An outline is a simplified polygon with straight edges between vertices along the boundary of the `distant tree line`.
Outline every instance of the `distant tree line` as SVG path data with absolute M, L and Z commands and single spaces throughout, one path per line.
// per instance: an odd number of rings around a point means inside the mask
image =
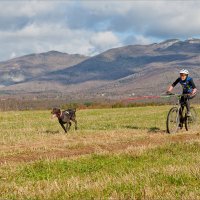
M 64 110 L 65 109 L 70 108 L 85 109 L 106 108 L 117 108 L 128 107 L 149 106 L 154 106 L 171 104 L 175 104 L 177 100 L 178 99 L 172 98 L 168 99 L 149 99 L 133 101 L 129 100 L 105 100 L 107 99 L 98 101 L 93 99 L 94 100 L 83 101 L 85 100 L 74 101 L 63 99 L 49 99 L 51 98 L 45 99 L 27 99 L 7 98 L 0 98 L 0 111 L 22 110 L 48 110 L 52 109 L 54 107 L 58 107 Z M 200 102 L 200 98 L 196 97 L 192 102 L 194 104 L 199 104 Z

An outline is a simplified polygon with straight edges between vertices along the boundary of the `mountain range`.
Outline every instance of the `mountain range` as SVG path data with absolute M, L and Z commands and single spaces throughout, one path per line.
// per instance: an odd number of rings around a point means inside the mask
M 32 54 L 6 61 L 0 63 L 0 93 L 6 95 L 6 94 L 19 96 L 28 95 L 33 95 L 38 97 L 45 96 L 51 98 L 64 96 L 70 99 L 99 99 L 103 98 L 112 99 L 117 99 L 130 96 L 147 95 L 155 95 L 163 93 L 166 89 L 179 75 L 179 70 L 183 68 L 187 68 L 199 89 L 200 83 L 200 39 L 190 39 L 183 41 L 176 39 L 171 39 L 159 43 L 155 43 L 147 45 L 130 45 L 118 48 L 111 49 L 92 57 L 88 57 L 77 54 L 70 54 L 54 51 L 38 54 Z M 181 88 L 177 87 L 178 91 Z

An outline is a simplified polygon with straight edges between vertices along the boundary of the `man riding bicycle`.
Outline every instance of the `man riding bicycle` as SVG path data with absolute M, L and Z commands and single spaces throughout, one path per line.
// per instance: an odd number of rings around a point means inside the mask
M 180 83 L 183 89 L 182 95 L 183 93 L 183 95 L 180 100 L 181 105 L 184 105 L 185 103 L 187 110 L 187 116 L 190 117 L 191 117 L 190 107 L 190 103 L 189 100 L 195 97 L 197 90 L 192 78 L 188 76 L 189 74 L 188 70 L 184 69 L 183 68 L 180 72 L 180 77 L 168 88 L 167 93 L 167 94 L 171 94 L 171 92 L 175 86 L 179 83 Z

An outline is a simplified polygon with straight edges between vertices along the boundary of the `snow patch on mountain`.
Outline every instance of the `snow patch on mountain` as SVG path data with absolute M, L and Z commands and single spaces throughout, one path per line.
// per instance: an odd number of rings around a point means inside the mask
M 12 82 L 16 83 L 24 81 L 26 79 L 24 75 L 22 73 L 16 72 L 10 72 L 8 73 L 4 73 L 1 77 L 1 78 L 3 81 L 3 82 L 7 81 L 5 82 Z
M 177 39 L 173 39 L 171 40 L 167 40 L 163 42 L 158 44 L 159 48 L 165 49 L 169 47 L 178 42 L 179 42 L 181 41 Z
M 10 79 L 14 82 L 16 83 L 21 82 L 25 80 L 25 76 L 22 74 L 17 74 L 19 75 L 14 75 L 10 76 Z
M 1 85 L 0 83 L 0 88 L 2 88 L 6 86 L 2 84 Z
M 185 41 L 187 41 L 191 44 L 200 44 L 200 39 L 190 38 L 187 40 Z

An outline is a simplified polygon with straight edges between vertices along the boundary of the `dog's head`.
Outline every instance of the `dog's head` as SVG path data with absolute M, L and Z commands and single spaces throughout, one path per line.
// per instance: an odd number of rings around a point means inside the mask
M 57 117 L 60 116 L 61 112 L 62 111 L 58 108 L 53 108 L 51 112 L 51 115 L 52 113 L 53 117 Z

